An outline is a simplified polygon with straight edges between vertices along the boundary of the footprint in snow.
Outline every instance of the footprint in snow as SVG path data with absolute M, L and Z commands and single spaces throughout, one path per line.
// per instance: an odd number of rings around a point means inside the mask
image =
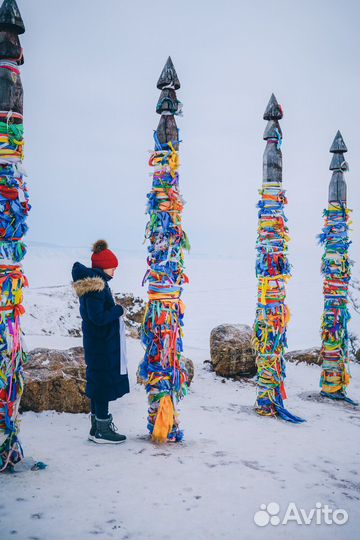
M 43 513 L 33 513 L 35 514 L 31 514 L 31 518 L 34 519 L 42 519 L 43 515 Z

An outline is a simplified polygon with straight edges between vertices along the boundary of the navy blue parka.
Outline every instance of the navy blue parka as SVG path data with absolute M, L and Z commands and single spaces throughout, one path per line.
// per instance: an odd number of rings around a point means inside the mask
M 121 350 L 120 345 L 120 326 L 119 319 L 124 311 L 120 305 L 116 305 L 107 282 L 112 278 L 100 269 L 88 268 L 77 261 L 72 267 L 73 287 L 79 298 L 80 304 L 80 314 L 82 318 L 83 341 L 87 375 L 86 394 L 89 398 L 100 401 L 113 401 L 129 392 L 129 382 L 128 375 L 120 375 Z

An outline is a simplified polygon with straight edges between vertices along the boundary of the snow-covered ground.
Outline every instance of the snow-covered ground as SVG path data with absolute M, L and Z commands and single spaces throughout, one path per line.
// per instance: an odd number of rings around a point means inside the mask
M 131 394 L 112 404 L 112 412 L 118 427 L 129 437 L 125 445 L 110 447 L 98 446 L 86 440 L 90 421 L 84 414 L 26 413 L 22 417 L 21 436 L 26 455 L 48 463 L 46 471 L 16 473 L 0 476 L 0 539 L 88 539 L 92 538 L 171 539 L 231 539 L 242 540 L 263 539 L 356 540 L 359 536 L 359 410 L 344 403 L 316 401 L 320 371 L 318 366 L 288 365 L 286 382 L 289 410 L 305 418 L 307 422 L 301 425 L 292 425 L 279 420 L 260 417 L 254 413 L 255 387 L 253 381 L 241 382 L 225 381 L 211 373 L 203 362 L 209 358 L 208 341 L 211 327 L 225 321 L 251 324 L 254 310 L 254 284 L 241 274 L 242 261 L 201 259 L 193 258 L 188 264 L 192 282 L 187 293 L 186 353 L 195 363 L 195 378 L 188 396 L 181 404 L 181 420 L 186 440 L 178 445 L 156 447 L 148 441 L 146 429 L 146 397 L 144 389 L 136 384 L 135 371 L 144 351 L 137 340 L 129 339 Z M 254 523 L 254 514 L 270 502 L 279 503 L 281 520 L 289 503 L 294 503 L 308 513 L 318 503 L 347 511 L 349 518 L 346 524 L 340 525 L 313 522 L 309 525 L 293 523 L 259 526 Z M 70 263 L 80 252 L 41 250 L 28 256 L 26 267 L 33 288 L 29 295 L 36 298 L 36 287 L 61 285 L 68 283 Z M 318 319 L 322 305 L 308 311 L 295 306 L 290 348 L 303 348 L 318 344 Z M 114 281 L 113 290 L 139 293 L 143 261 L 139 258 L 123 255 L 118 278 Z M 37 322 L 27 322 L 33 333 L 27 337 L 30 348 L 39 346 L 65 348 L 81 343 L 81 339 L 62 336 L 60 331 L 49 337 L 36 332 Z M 354 397 L 359 393 L 360 365 L 351 365 L 352 379 L 349 394 Z M 321 298 L 321 292 L 315 296 L 316 284 L 309 283 L 305 300 L 316 305 Z M 53 297 L 48 303 L 56 311 Z

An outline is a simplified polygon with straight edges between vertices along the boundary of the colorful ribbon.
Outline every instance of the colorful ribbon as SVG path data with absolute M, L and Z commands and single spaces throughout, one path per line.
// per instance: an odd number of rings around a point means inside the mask
M 7 469 L 11 470 L 24 456 L 18 436 L 19 428 L 19 406 L 23 390 L 23 366 L 26 361 L 26 354 L 23 349 L 20 319 L 24 312 L 22 304 L 23 288 L 27 286 L 27 281 L 20 264 L 27 251 L 22 239 L 27 230 L 26 218 L 30 209 L 28 193 L 21 164 L 23 157 L 23 127 L 21 114 L 4 111 L 0 111 L 0 280 L 1 295 L 0 304 L 0 471 Z M 18 77 L 19 71 L 15 63 L 1 61 L 0 68 L 12 71 Z
M 325 221 L 322 232 L 319 236 L 319 241 L 324 247 L 324 253 L 322 259 L 321 271 L 324 278 L 323 290 L 324 298 L 324 309 L 322 317 L 322 328 L 321 332 L 322 342 L 321 356 L 323 361 L 320 385 L 323 394 L 338 395 L 346 396 L 346 389 L 350 381 L 348 349 L 349 345 L 348 324 L 350 317 L 348 306 L 348 288 L 351 275 L 351 263 L 348 256 L 348 248 L 351 243 L 348 235 L 350 210 L 342 203 L 331 202 L 324 212 Z
M 176 405 L 181 398 L 186 395 L 188 377 L 183 358 L 183 319 L 185 307 L 181 299 L 182 285 L 189 281 L 184 272 L 184 249 L 188 250 L 190 246 L 186 235 L 182 228 L 182 211 L 184 202 L 180 194 L 178 170 L 180 163 L 178 153 L 170 142 L 166 145 L 160 145 L 155 132 L 155 150 L 150 157 L 149 164 L 154 168 L 152 189 L 148 196 L 147 210 L 149 217 L 144 237 L 149 240 L 148 253 L 148 268 L 143 283 L 148 282 L 148 300 L 142 328 L 142 342 L 146 348 L 144 359 L 140 366 L 140 375 L 145 382 L 149 400 L 148 428 L 154 442 L 179 441 L 183 438 L 183 433 L 180 429 Z
M 279 416 L 285 420 L 297 423 L 304 422 L 302 419 L 290 413 L 284 406 L 283 400 L 287 398 L 284 384 L 285 368 L 284 350 L 287 346 L 286 333 L 288 323 L 290 319 L 290 312 L 285 303 L 286 295 L 286 284 L 291 275 L 291 267 L 287 257 L 288 228 L 286 224 L 287 220 L 284 213 L 284 205 L 288 203 L 280 183 L 268 182 L 259 191 L 261 198 L 257 205 L 259 209 L 258 216 L 259 220 L 258 227 L 256 269 L 256 275 L 258 279 L 258 297 L 253 338 L 253 345 L 256 351 L 257 375 L 257 397 L 255 409 L 258 414 L 266 416 Z

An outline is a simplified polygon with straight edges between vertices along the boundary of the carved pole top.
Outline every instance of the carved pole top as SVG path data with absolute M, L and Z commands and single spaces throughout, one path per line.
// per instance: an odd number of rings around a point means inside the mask
M 162 71 L 157 83 L 157 88 L 161 90 L 168 88 L 172 89 L 177 90 L 179 89 L 181 85 L 171 58 L 170 56 L 169 56 Z
M 333 154 L 329 169 L 333 172 L 329 187 L 329 196 L 328 198 L 329 202 L 341 202 L 345 204 L 347 199 L 347 188 L 343 172 L 350 170 L 343 154 L 348 151 L 340 131 L 338 130 L 329 151 Z
M 25 26 L 23 21 L 21 15 L 20 11 L 16 2 L 16 0 L 4 0 L 0 8 L 0 31 L 8 31 L 13 32 L 17 34 L 23 34 L 25 31 Z
M 348 151 L 342 136 L 339 130 L 338 130 L 335 137 L 330 149 L 330 153 L 334 153 L 333 154 L 329 169 L 333 171 L 348 171 L 349 169 L 347 161 L 345 160 L 344 153 Z
M 263 119 L 268 121 L 273 120 L 278 120 L 282 119 L 283 115 L 282 107 L 281 106 L 278 102 L 274 94 L 272 92 L 272 94 L 269 101 L 263 116 Z
M 330 149 L 330 153 L 344 153 L 348 151 L 344 141 L 342 135 L 338 129 Z
M 283 111 L 274 94 L 272 94 L 266 108 L 263 118 L 268 121 L 262 138 L 267 141 L 263 156 L 263 183 L 267 183 L 272 182 L 281 184 L 282 180 L 282 154 L 281 150 L 282 136 L 282 132 L 280 126 L 279 121 L 283 116 Z

